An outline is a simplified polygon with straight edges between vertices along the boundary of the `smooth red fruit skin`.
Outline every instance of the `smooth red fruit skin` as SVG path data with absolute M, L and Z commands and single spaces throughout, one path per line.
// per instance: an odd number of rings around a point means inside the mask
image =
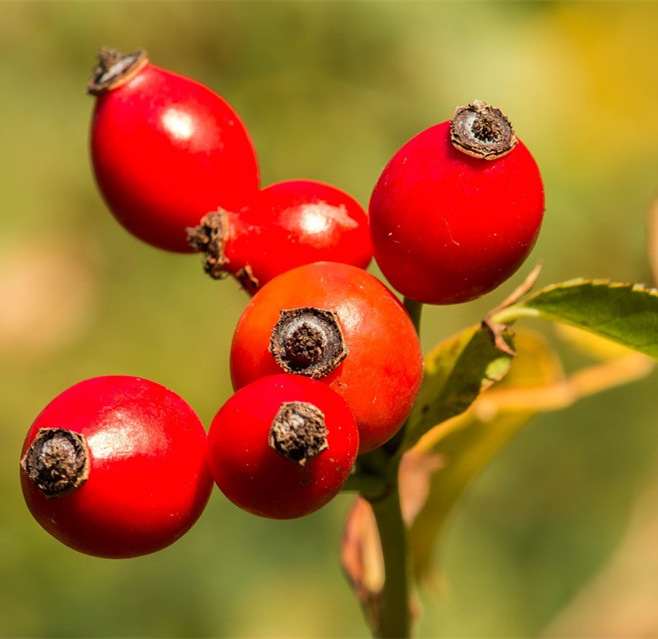
M 346 264 L 320 262 L 293 269 L 276 277 L 256 293 L 242 313 L 233 336 L 230 357 L 231 374 L 234 388 L 239 389 L 257 378 L 282 371 L 268 349 L 271 331 L 279 319 L 280 310 L 310 307 L 333 311 L 338 315 L 349 352 L 336 369 L 319 380 L 328 385 L 346 400 L 354 414 L 359 428 L 360 453 L 374 449 L 390 439 L 399 429 L 411 410 L 422 380 L 423 370 L 422 352 L 417 333 L 403 306 L 387 287 L 367 271 Z
M 306 377 L 286 374 L 279 374 L 259 379 L 237 391 L 220 409 L 211 423 L 208 438 L 211 469 L 217 486 L 237 506 L 256 515 L 277 519 L 290 519 L 304 516 L 319 509 L 336 496 L 345 482 L 356 459 L 358 446 L 358 433 L 354 417 L 345 401 L 326 385 Z M 328 448 L 302 466 L 283 457 L 267 444 L 270 426 L 283 402 L 309 402 L 323 412 L 326 420 Z
M 256 156 L 248 132 L 233 108 L 221 97 L 201 84 L 148 63 L 143 69 L 125 83 L 97 97 L 91 125 L 91 157 L 96 180 L 107 205 L 118 220 L 128 231 L 149 244 L 169 251 L 189 252 L 185 229 L 197 225 L 202 216 L 220 206 L 229 209 L 240 208 L 259 188 L 259 173 Z
M 311 180 L 290 180 L 271 185 L 261 190 L 252 201 L 235 214 L 229 214 L 229 230 L 225 249 L 228 262 L 225 269 L 234 274 L 248 266 L 260 286 L 282 273 L 295 267 L 319 261 L 328 261 L 346 263 L 365 269 L 371 261 L 372 253 L 367 213 L 351 195 L 329 184 Z
M 508 155 L 492 160 L 474 158 L 454 148 L 450 142 L 450 121 L 433 126 L 415 136 L 399 149 L 387 164 L 374 187 L 369 206 L 370 224 L 375 260 L 391 286 L 407 297 L 429 304 L 454 304 L 474 299 L 496 288 L 517 270 L 533 248 L 539 232 L 545 207 L 544 188 L 536 162 L 521 141 Z
M 207 458 L 207 435 L 199 419 L 190 406 L 176 394 L 155 382 L 128 376 L 106 376 L 89 379 L 72 386 L 49 403 L 37 417 L 26 436 L 22 454 L 28 449 L 40 428 L 63 428 L 86 436 L 91 456 L 89 480 L 73 492 L 64 496 L 48 498 L 30 482 L 21 469 L 21 484 L 27 506 L 39 524 L 59 541 L 80 552 L 99 557 L 114 558 L 134 557 L 158 551 L 176 541 L 197 521 L 208 501 L 213 485 Z

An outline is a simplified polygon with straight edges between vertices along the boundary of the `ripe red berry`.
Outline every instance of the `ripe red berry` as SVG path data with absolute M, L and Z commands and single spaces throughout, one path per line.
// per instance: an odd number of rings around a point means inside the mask
M 254 514 L 275 519 L 289 519 L 303 516 L 315 511 L 327 503 L 339 492 L 349 475 L 356 458 L 358 446 L 358 433 L 354 417 L 345 401 L 326 385 L 308 378 L 293 375 L 279 374 L 259 379 L 237 391 L 219 410 L 211 424 L 208 439 L 211 469 L 217 486 L 236 505 Z
M 327 384 L 346 400 L 354 414 L 359 428 L 360 453 L 373 449 L 390 439 L 399 429 L 411 410 L 422 379 L 422 353 L 417 333 L 405 309 L 387 287 L 371 274 L 357 267 L 340 263 L 319 262 L 290 270 L 274 278 L 254 295 L 238 321 L 231 346 L 230 363 L 234 388 L 239 389 L 257 378 L 283 371 L 315 378 Z
M 189 252 L 185 228 L 195 226 L 206 213 L 220 206 L 229 209 L 239 208 L 254 195 L 259 185 L 259 174 L 255 153 L 247 131 L 235 111 L 223 98 L 199 83 L 151 64 L 143 51 L 122 57 L 115 51 L 102 50 L 88 92 L 97 96 L 91 127 L 91 158 L 98 186 L 109 208 L 121 224 L 135 236 L 154 246 L 171 251 Z
M 218 278 L 229 272 L 236 277 L 247 291 L 253 294 L 257 289 L 277 275 L 298 266 L 318 261 L 342 262 L 366 269 L 372 257 L 367 214 L 361 205 L 346 192 L 327 184 L 310 180 L 290 180 L 271 185 L 261 190 L 248 204 L 238 211 L 219 210 L 208 214 L 197 228 L 190 230 L 190 241 L 193 247 L 205 253 L 204 269 L 213 277 Z
M 199 518 L 209 498 L 213 484 L 207 461 L 207 439 L 205 430 L 192 408 L 175 393 L 154 382 L 129 376 L 104 376 L 83 381 L 67 389 L 46 406 L 29 429 L 22 449 L 21 482 L 27 506 L 39 524 L 54 537 L 74 549 L 94 556 L 116 558 L 137 556 L 160 550 L 180 538 Z
M 512 275 L 521 265 L 533 247 L 539 232 L 545 206 L 544 190 L 537 164 L 528 150 L 515 136 L 507 118 L 500 111 L 478 101 L 457 109 L 453 120 L 438 124 L 416 135 L 398 150 L 385 167 L 374 188 L 369 207 L 374 257 L 383 274 L 394 288 L 407 297 L 429 304 L 447 304 L 468 301 L 491 291 Z

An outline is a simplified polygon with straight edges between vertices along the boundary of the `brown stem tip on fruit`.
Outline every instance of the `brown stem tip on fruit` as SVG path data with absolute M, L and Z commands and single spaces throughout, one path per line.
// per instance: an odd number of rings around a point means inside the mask
M 327 436 L 328 432 L 325 423 L 324 413 L 310 402 L 284 402 L 274 418 L 270 430 L 268 442 L 271 447 L 286 459 L 302 466 L 328 448 Z
M 248 264 L 236 272 L 235 276 L 236 278 L 244 290 L 251 295 L 256 293 L 260 286 L 260 282 L 254 275 L 253 270 L 249 264 Z
M 188 227 L 186 231 L 188 244 L 192 250 L 203 253 L 203 270 L 214 279 L 223 279 L 227 274 L 224 268 L 228 261 L 225 253 L 226 231 L 226 212 L 221 208 L 216 211 L 206 214 L 195 227 Z
M 466 106 L 458 107 L 455 111 L 450 130 L 451 142 L 455 148 L 473 157 L 490 160 L 494 160 L 507 154 L 519 143 L 509 120 L 500 109 L 491 106 L 479 100 L 475 100 Z
M 57 428 L 41 428 L 21 460 L 21 467 L 32 484 L 42 492 L 48 498 L 63 496 L 72 492 L 84 484 L 89 475 L 90 459 L 86 438 L 82 435 L 65 429 Z
M 141 49 L 129 54 L 123 54 L 113 48 L 102 47 L 97 54 L 98 65 L 92 70 L 92 76 L 87 85 L 87 93 L 95 96 L 111 90 L 128 81 L 144 68 L 149 61 L 146 51 Z
M 338 316 L 335 312 L 311 307 L 280 311 L 280 317 L 271 334 L 269 350 L 279 365 L 285 372 L 304 375 L 315 379 L 324 377 L 335 369 L 347 355 L 348 351 Z

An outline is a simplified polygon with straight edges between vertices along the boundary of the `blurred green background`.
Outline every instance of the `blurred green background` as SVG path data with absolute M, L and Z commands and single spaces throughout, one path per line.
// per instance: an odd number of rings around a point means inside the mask
M 543 234 L 528 264 L 512 283 L 478 301 L 458 307 L 425 310 L 424 348 L 483 317 L 541 259 L 541 285 L 581 276 L 652 283 L 647 257 L 646 215 L 658 188 L 658 4 L 649 2 L 57 2 L 0 2 L 0 389 L 0 635 L 6 637 L 330 637 L 367 635 L 367 628 L 337 564 L 342 522 L 351 497 L 344 496 L 302 521 L 275 522 L 247 516 L 216 493 L 199 523 L 177 544 L 153 556 L 118 562 L 76 555 L 43 532 L 26 511 L 18 484 L 18 455 L 25 432 L 43 406 L 66 387 L 85 378 L 105 374 L 132 374 L 151 378 L 177 391 L 195 407 L 206 425 L 230 392 L 227 361 L 232 328 L 247 298 L 232 280 L 213 282 L 202 274 L 198 257 L 161 253 L 128 236 L 107 212 L 95 188 L 88 160 L 87 136 L 93 102 L 83 91 L 98 48 L 105 44 L 126 51 L 144 46 L 154 63 L 199 80 L 223 95 L 239 112 L 250 131 L 260 159 L 263 185 L 288 178 L 318 178 L 347 190 L 365 205 L 377 176 L 392 153 L 413 134 L 452 115 L 454 107 L 478 98 L 502 107 L 541 167 L 548 196 Z M 586 400 L 561 413 L 541 415 L 519 434 L 478 480 L 454 514 L 441 554 L 442 586 L 422 593 L 421 637 L 526 637 L 557 633 L 555 623 L 611 564 L 631 522 L 644 521 L 635 557 L 645 569 L 639 613 L 649 615 L 658 593 L 658 499 L 647 498 L 658 484 L 658 408 L 655 373 L 641 382 Z M 634 578 L 627 576 L 605 611 L 612 614 Z M 634 636 L 631 622 L 616 636 Z

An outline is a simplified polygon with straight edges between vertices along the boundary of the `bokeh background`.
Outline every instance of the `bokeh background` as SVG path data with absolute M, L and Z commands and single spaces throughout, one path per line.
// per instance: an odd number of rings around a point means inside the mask
M 318 178 L 347 190 L 365 205 L 377 176 L 392 153 L 413 134 L 452 115 L 454 107 L 478 98 L 503 107 L 541 167 L 548 195 L 544 230 L 525 271 L 541 259 L 540 285 L 583 276 L 651 283 L 645 219 L 658 187 L 658 4 L 650 2 L 337 2 L 54 2 L 0 2 L 0 635 L 4 637 L 343 637 L 367 635 L 367 628 L 337 564 L 338 546 L 349 495 L 301 521 L 274 522 L 245 515 L 216 492 L 201 520 L 188 535 L 161 554 L 114 562 L 78 555 L 52 539 L 30 518 L 19 491 L 18 456 L 24 433 L 40 409 L 65 387 L 90 376 L 128 373 L 151 378 L 177 391 L 193 405 L 207 425 L 230 391 L 227 361 L 232 328 L 247 298 L 232 280 L 213 282 L 202 274 L 198 258 L 160 253 L 127 235 L 108 213 L 95 188 L 88 160 L 87 139 L 93 100 L 83 91 L 98 48 L 105 44 L 125 51 L 146 47 L 153 62 L 199 80 L 223 95 L 243 117 L 259 154 L 264 185 L 288 178 Z M 658 636 L 655 602 L 658 595 L 658 403 L 655 376 L 580 402 L 564 412 L 541 415 L 524 429 L 474 484 L 453 515 L 437 562 L 440 584 L 423 592 L 419 636 L 531 637 L 544 635 L 639 636 L 639 620 Z M 521 280 L 517 280 L 476 302 L 452 308 L 427 308 L 423 326 L 424 348 L 478 320 Z M 604 611 L 609 623 L 599 628 L 586 610 Z M 580 363 L 567 352 L 566 367 Z

